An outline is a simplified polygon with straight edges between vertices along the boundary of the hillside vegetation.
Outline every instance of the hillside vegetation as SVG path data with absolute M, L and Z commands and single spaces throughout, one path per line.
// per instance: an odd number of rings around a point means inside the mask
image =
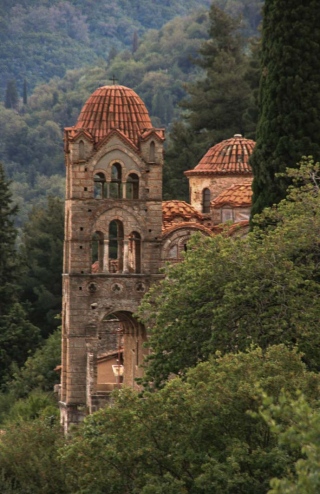
M 2 138 L 0 148 L 0 161 L 4 164 L 7 176 L 14 181 L 12 186 L 14 201 L 19 205 L 18 226 L 24 224 L 34 204 L 46 204 L 46 195 L 64 197 L 64 168 L 62 136 L 64 126 L 74 125 L 82 106 L 89 95 L 100 85 L 110 84 L 113 77 L 121 84 L 132 87 L 141 97 L 146 104 L 155 126 L 165 126 L 168 130 L 173 119 L 178 118 L 181 111 L 178 104 L 186 94 L 185 84 L 195 82 L 204 75 L 203 69 L 194 63 L 201 46 L 209 37 L 209 13 L 205 7 L 182 17 L 176 17 L 164 23 L 170 17 L 191 11 L 196 5 L 192 0 L 185 2 L 153 2 L 151 10 L 147 8 L 147 2 L 131 3 L 130 18 L 126 17 L 128 25 L 138 28 L 132 32 L 140 34 L 126 38 L 121 17 L 127 6 L 125 1 L 117 2 L 117 7 L 111 2 L 93 2 L 90 10 L 88 1 L 81 7 L 82 2 L 13 2 L 3 11 L 0 53 L 0 84 L 3 88 L 3 102 L 0 106 L 0 130 Z M 108 36 L 99 34 L 98 27 L 105 17 L 118 28 L 118 35 L 107 29 Z M 238 2 L 220 2 L 224 8 L 237 14 L 241 10 Z M 258 16 L 261 2 L 256 0 L 251 6 Z M 256 16 L 246 17 L 245 25 L 254 25 Z M 117 18 L 107 17 L 108 9 L 112 9 Z M 198 2 L 197 7 L 207 6 L 208 1 Z M 146 29 L 163 24 L 160 29 Z

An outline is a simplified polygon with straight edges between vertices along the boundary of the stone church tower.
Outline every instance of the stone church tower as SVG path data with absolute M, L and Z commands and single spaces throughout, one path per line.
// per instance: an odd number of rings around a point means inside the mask
M 122 384 L 135 387 L 135 378 L 141 375 L 140 365 L 146 350 L 143 346 L 146 337 L 144 328 L 133 317 L 143 295 L 153 281 L 159 279 L 159 269 L 161 262 L 160 246 L 162 222 L 162 175 L 164 130 L 153 128 L 145 105 L 135 92 L 123 86 L 114 85 L 99 88 L 89 97 L 82 110 L 75 126 L 65 129 L 65 154 L 67 181 L 66 190 L 63 290 L 61 408 L 61 419 L 65 429 L 105 404 L 110 396 L 110 390 Z M 114 377 L 99 379 L 99 362 L 113 361 Z

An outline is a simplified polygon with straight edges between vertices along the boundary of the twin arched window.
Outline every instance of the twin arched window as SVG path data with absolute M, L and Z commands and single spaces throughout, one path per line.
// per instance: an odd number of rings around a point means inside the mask
M 126 240 L 124 237 L 124 230 L 122 222 L 118 220 L 112 220 L 109 225 L 108 235 L 105 239 L 101 232 L 95 232 L 92 238 L 91 249 L 92 273 L 104 272 L 113 273 L 141 273 L 141 237 L 139 233 L 134 231 L 130 233 Z
M 111 181 L 107 183 L 106 179 L 105 174 L 101 172 L 95 174 L 94 179 L 94 197 L 99 199 L 104 198 L 120 199 L 124 198 L 131 199 L 139 199 L 139 178 L 137 174 L 133 173 L 129 174 L 125 187 L 123 187 L 122 176 L 122 166 L 118 163 L 112 164 L 111 173 Z

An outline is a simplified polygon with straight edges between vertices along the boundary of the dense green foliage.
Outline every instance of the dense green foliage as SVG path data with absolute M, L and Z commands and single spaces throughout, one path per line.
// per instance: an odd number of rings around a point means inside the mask
M 107 0 L 86 0 L 37 0 L 33 1 L 17 0 L 7 1 L 3 0 L 0 18 L 0 88 L 4 90 L 9 79 L 15 79 L 22 96 L 24 78 L 28 81 L 29 90 L 39 83 L 45 82 L 56 76 L 62 77 L 67 69 L 77 68 L 99 63 L 99 58 L 104 60 L 115 51 L 126 47 L 132 50 L 134 34 L 140 37 L 148 30 L 160 28 L 174 17 L 187 15 L 192 11 L 201 7 L 209 8 L 211 0 Z M 226 1 L 216 0 L 221 7 L 234 14 L 243 16 L 243 28 L 247 35 L 254 33 L 260 20 L 261 0 L 248 0 L 244 2 L 239 0 Z
M 57 317 L 61 312 L 62 284 L 62 277 L 64 226 L 64 211 L 63 202 L 57 198 L 49 197 L 46 207 L 34 207 L 24 228 L 21 240 L 22 244 L 20 249 L 24 268 L 23 275 L 20 281 L 20 286 L 22 290 L 21 300 L 28 305 L 30 321 L 40 328 L 43 337 L 47 337 L 59 324 Z
M 82 2 L 81 0 L 67 0 L 34 1 L 14 0 L 1 10 L 1 34 L 0 66 L 1 70 L 0 87 L 4 88 L 9 79 L 16 79 L 22 92 L 23 80 L 26 78 L 31 88 L 40 82 L 45 82 L 55 76 L 63 76 L 66 70 L 87 65 L 91 65 L 101 57 L 105 58 L 113 45 L 118 48 L 131 45 L 134 31 L 142 33 L 147 29 L 159 28 L 173 17 L 186 14 L 193 8 L 197 8 L 202 5 L 208 7 L 210 0 L 202 0 L 198 2 L 191 0 L 168 2 L 145 0 L 141 2 L 124 0 L 112 1 L 99 0 Z
M 45 204 L 47 194 L 63 197 L 64 169 L 62 138 L 62 128 L 75 124 L 81 108 L 88 97 L 98 86 L 111 83 L 114 75 L 118 83 L 132 87 L 145 102 L 155 126 L 165 126 L 169 131 L 173 119 L 178 119 L 181 110 L 177 104 L 186 94 L 184 85 L 203 78 L 203 69 L 194 63 L 201 45 L 209 37 L 209 19 L 206 0 L 197 4 L 199 10 L 191 11 L 196 2 L 152 2 L 148 9 L 142 10 L 140 3 L 131 5 L 130 16 L 151 18 L 160 30 L 150 29 L 146 31 L 133 23 L 130 29 L 130 44 L 135 38 L 135 47 L 129 46 L 124 50 L 116 41 L 112 50 L 103 48 L 113 36 L 124 35 L 124 26 L 130 22 L 128 15 L 117 27 L 117 23 L 127 5 L 118 1 L 116 6 L 109 2 L 101 1 L 91 3 L 65 2 L 18 2 L 8 5 L 8 12 L 14 11 L 16 16 L 11 17 L 3 31 L 4 42 L 0 49 L 0 63 L 6 64 L 7 56 L 15 59 L 8 70 L 3 66 L 3 101 L 5 101 L 5 88 L 17 85 L 19 98 L 13 109 L 9 99 L 6 105 L 0 105 L 0 131 L 2 136 L 0 148 L 0 158 L 5 164 L 7 174 L 13 181 L 14 200 L 21 207 L 17 220 L 18 227 L 25 222 L 33 204 Z M 168 153 L 168 164 L 165 182 L 165 194 L 172 197 L 181 188 L 179 181 L 183 180 L 183 170 L 192 167 L 206 149 L 204 143 L 195 151 L 193 141 L 187 137 L 192 155 L 186 154 L 187 161 L 183 161 L 184 139 Z M 242 32 L 249 15 L 253 20 L 250 29 L 256 28 L 261 1 L 255 0 L 244 2 L 222 2 L 222 7 L 233 14 L 243 13 Z M 17 62 L 7 45 L 9 32 L 15 37 L 11 44 L 17 47 Z M 224 97 L 224 103 L 219 106 L 220 113 L 229 114 L 230 103 Z M 78 57 L 87 57 L 88 51 L 94 50 L 94 55 L 90 57 L 90 66 Z M 37 50 L 37 56 L 24 57 L 24 50 Z M 30 64 L 32 76 L 27 75 L 23 64 Z M 42 43 L 33 45 L 39 34 Z M 53 42 L 62 29 L 58 44 Z M 79 49 L 79 44 L 87 43 L 84 50 Z M 161 13 L 166 10 L 167 14 L 160 21 Z M 168 19 L 178 13 L 185 16 Z M 59 56 L 65 45 L 67 52 Z M 172 141 L 179 140 L 179 131 Z M 244 71 L 239 69 L 239 79 Z M 186 196 L 186 186 L 181 195 Z M 1 59 L 2 48 L 6 53 Z M 69 35 L 73 41 L 66 41 Z M 98 61 L 97 54 L 103 56 Z M 241 86 L 248 84 L 242 81 Z
M 309 367 L 319 370 L 320 364 L 318 320 L 320 315 L 319 292 L 319 264 L 320 256 L 319 245 L 320 223 L 319 210 L 320 206 L 318 164 L 314 170 L 313 165 L 305 162 L 295 178 L 295 171 L 289 172 L 301 187 L 292 189 L 288 197 L 277 208 L 265 211 L 257 221 L 259 225 L 272 224 L 269 228 L 255 230 L 246 237 L 230 239 L 227 234 L 209 238 L 200 235 L 191 239 L 185 259 L 181 264 L 168 266 L 165 279 L 148 292 L 139 310 L 139 315 L 152 332 L 149 342 L 154 352 L 150 355 L 144 383 L 152 382 L 157 386 L 161 386 L 171 373 L 182 373 L 218 350 L 225 352 L 243 350 L 253 342 L 264 348 L 271 344 L 282 343 L 299 346 Z
M 276 434 L 270 433 L 269 427 L 257 413 L 262 400 L 259 389 L 272 396 L 277 404 L 281 389 L 294 394 L 296 389 L 303 390 L 312 409 L 316 407 L 320 381 L 318 375 L 306 371 L 298 355 L 283 346 L 270 348 L 265 354 L 259 349 L 235 355 L 230 354 L 199 365 L 188 373 L 185 381 L 177 378 L 169 382 L 164 389 L 156 393 L 146 394 L 142 400 L 131 390 L 122 390 L 115 399 L 113 406 L 100 411 L 86 419 L 84 426 L 79 428 L 69 445 L 62 451 L 68 486 L 73 494 L 88 492 L 98 494 L 108 492 L 116 493 L 182 494 L 186 493 L 195 494 L 235 493 L 262 494 L 268 491 L 270 477 L 283 475 L 297 457 L 289 448 L 278 446 Z
M 9 184 L 6 180 L 2 166 L 0 164 L 0 357 L 0 387 L 10 375 L 12 364 L 22 365 L 25 361 L 28 355 L 29 351 L 35 348 L 39 342 L 40 338 L 39 331 L 35 326 L 28 321 L 26 312 L 19 302 L 19 287 L 18 280 L 21 273 L 18 262 L 15 243 L 16 237 L 16 231 L 13 223 L 17 208 L 12 205 L 12 199 Z
M 264 207 L 277 203 L 285 197 L 287 182 L 284 178 L 277 177 L 277 172 L 284 172 L 287 167 L 294 167 L 302 157 L 312 155 L 316 161 L 320 159 L 320 146 L 319 142 L 320 126 L 320 60 L 319 56 L 320 44 L 320 12 L 317 0 L 309 0 L 303 3 L 299 0 L 294 0 L 289 3 L 285 0 L 265 0 L 264 15 L 262 32 L 261 85 L 260 119 L 257 131 L 257 143 L 251 159 L 254 176 L 253 189 L 254 193 L 252 214 L 261 212 Z
M 320 452 L 319 442 L 320 426 L 320 416 L 319 409 L 312 409 L 303 395 L 292 399 L 284 394 L 276 405 L 271 398 L 265 400 L 264 416 L 275 432 L 280 435 L 279 440 L 280 444 L 288 445 L 292 448 L 295 448 L 301 452 L 299 460 L 295 463 L 295 471 L 287 472 L 285 478 L 279 479 L 273 479 L 271 483 L 272 489 L 269 494 L 318 494 L 320 487 L 320 474 L 319 470 Z M 285 419 L 286 427 L 284 424 Z
M 2 494 L 72 494 L 65 487 L 63 479 L 63 467 L 57 455 L 57 448 L 63 444 L 63 438 L 58 424 L 52 425 L 49 418 L 43 418 L 32 421 L 23 421 L 19 426 L 14 422 L 6 427 L 6 432 L 1 436 L 0 447 L 0 490 Z
M 0 316 L 7 314 L 13 301 L 15 301 L 15 296 L 17 289 L 17 285 L 18 267 L 15 252 L 16 231 L 14 227 L 14 217 L 17 212 L 17 207 L 12 204 L 12 195 L 9 187 L 9 183 L 6 179 L 2 165 L 0 163 Z
M 31 356 L 29 356 L 23 365 L 15 363 L 11 366 L 11 374 L 10 379 L 6 382 L 5 389 L 0 395 L 0 424 L 2 426 L 9 421 L 17 421 L 17 418 L 32 419 L 42 415 L 44 409 L 51 410 L 49 415 L 58 413 L 56 405 L 56 400 L 52 397 L 53 393 L 54 385 L 59 383 L 60 377 L 59 373 L 54 369 L 61 363 L 61 332 L 58 330 L 48 337 Z

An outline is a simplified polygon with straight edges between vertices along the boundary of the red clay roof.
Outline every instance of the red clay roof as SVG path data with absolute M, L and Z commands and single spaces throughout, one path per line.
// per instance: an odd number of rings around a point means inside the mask
M 211 206 L 215 208 L 220 208 L 225 205 L 236 207 L 241 207 L 251 206 L 252 200 L 252 187 L 251 182 L 248 182 L 240 184 L 235 184 L 230 187 L 224 191 L 217 197 L 211 202 Z
M 232 138 L 223 141 L 210 148 L 194 169 L 185 172 L 186 176 L 202 174 L 252 174 L 252 171 L 248 161 L 255 145 L 254 141 L 243 137 L 239 134 L 235 134 Z
M 121 131 L 132 141 L 137 144 L 140 136 L 145 129 L 152 129 L 152 124 L 147 110 L 143 102 L 137 94 L 131 89 L 123 86 L 115 85 L 99 87 L 88 99 L 81 111 L 75 127 L 76 129 L 83 128 L 90 132 L 97 142 L 104 137 L 113 129 L 117 129 Z
M 193 218 L 201 219 L 201 215 L 197 212 L 195 208 L 186 202 L 177 200 L 166 201 L 162 202 L 163 222 L 168 222 L 172 221 L 175 217 L 180 217 L 184 220 L 188 221 Z

